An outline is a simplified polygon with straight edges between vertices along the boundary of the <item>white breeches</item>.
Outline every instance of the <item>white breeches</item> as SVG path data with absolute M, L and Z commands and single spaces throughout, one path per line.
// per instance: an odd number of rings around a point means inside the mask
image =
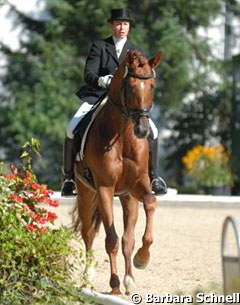
M 149 123 L 151 130 L 151 136 L 154 140 L 157 139 L 158 135 L 158 130 L 156 126 L 152 120 L 153 119 L 149 118 Z
M 84 115 L 93 107 L 93 105 L 86 102 L 84 102 L 79 108 L 69 123 L 67 127 L 66 134 L 68 138 L 73 139 L 74 137 L 73 131 L 77 126 L 81 120 Z
M 84 115 L 93 107 L 93 105 L 86 102 L 84 102 L 79 108 L 69 123 L 66 130 L 66 134 L 68 138 L 72 139 L 74 138 L 74 134 L 73 132 L 81 120 Z M 155 139 L 158 137 L 158 130 L 153 121 L 149 118 L 149 123 L 151 130 L 151 136 L 154 140 Z

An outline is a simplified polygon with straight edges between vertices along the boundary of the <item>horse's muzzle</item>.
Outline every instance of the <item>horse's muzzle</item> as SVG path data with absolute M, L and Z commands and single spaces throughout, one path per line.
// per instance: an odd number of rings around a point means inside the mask
M 141 116 L 134 120 L 134 134 L 139 138 L 144 138 L 148 137 L 148 136 L 150 132 L 150 128 L 148 116 L 144 115 Z

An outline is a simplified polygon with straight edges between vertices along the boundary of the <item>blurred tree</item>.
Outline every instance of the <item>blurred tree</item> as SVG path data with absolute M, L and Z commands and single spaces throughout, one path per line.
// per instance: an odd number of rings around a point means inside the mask
M 163 50 L 166 58 L 160 68 L 159 90 L 155 102 L 161 104 L 160 123 L 171 131 L 170 139 L 164 141 L 167 158 L 161 160 L 173 174 L 171 178 L 180 185 L 182 181 L 182 169 L 181 158 L 189 148 L 197 144 L 203 144 L 214 140 L 226 144 L 229 148 L 232 93 L 229 64 L 214 57 L 210 41 L 205 35 L 201 35 L 199 30 L 210 26 L 215 18 L 223 16 L 226 1 L 236 13 L 240 8 L 236 1 L 226 0 L 207 1 L 183 0 L 149 1 L 145 0 L 139 5 L 133 1 L 130 1 L 137 17 L 136 28 L 145 29 L 144 44 L 148 51 L 152 53 L 159 49 Z
M 4 52 L 8 57 L 7 67 L 9 73 L 3 78 L 4 90 L 0 102 L 0 111 L 5 115 L 0 117 L 0 140 L 5 150 L 7 159 L 12 160 L 17 153 L 14 148 L 31 137 L 38 137 L 43 144 L 44 163 L 40 169 L 42 181 L 53 184 L 60 182 L 60 170 L 62 159 L 62 144 L 66 125 L 73 112 L 78 108 L 78 101 L 74 94 L 77 89 L 83 84 L 83 68 L 90 44 L 96 39 L 109 35 L 109 29 L 106 20 L 109 16 L 110 9 L 118 7 L 129 7 L 133 9 L 136 21 L 131 32 L 131 39 L 144 50 L 145 54 L 149 57 L 155 54 L 159 50 L 164 51 L 165 57 L 159 69 L 158 87 L 155 97 L 155 102 L 160 105 L 162 110 L 161 115 L 167 114 L 170 109 L 178 109 L 191 93 L 199 97 L 205 92 L 211 101 L 211 84 L 209 71 L 214 71 L 216 63 L 212 55 L 207 39 L 202 37 L 198 33 L 199 27 L 207 27 L 210 23 L 221 11 L 221 6 L 225 0 L 200 0 L 143 0 L 140 4 L 133 0 L 46 0 L 47 8 L 50 17 L 43 20 L 34 20 L 18 11 L 12 5 L 12 13 L 24 29 L 21 42 L 21 49 L 17 52 L 12 52 L 7 46 L 2 46 Z M 196 134 L 201 134 L 201 129 L 195 128 Z M 180 147 L 181 143 L 176 143 Z
M 11 13 L 16 23 L 22 25 L 24 29 L 21 38 L 21 47 L 19 51 L 14 52 L 6 46 L 2 45 L 2 49 L 7 57 L 7 74 L 2 80 L 4 91 L 1 95 L 0 110 L 5 115 L 0 117 L 0 140 L 5 151 L 5 155 L 8 160 L 13 160 L 18 154 L 15 148 L 32 137 L 38 137 L 42 143 L 43 157 L 41 164 L 35 164 L 38 175 L 44 182 L 59 188 L 60 184 L 62 157 L 62 146 L 66 125 L 71 116 L 77 109 L 80 101 L 75 96 L 75 92 L 83 83 L 83 68 L 91 41 L 108 32 L 106 21 L 111 7 L 115 5 L 123 5 L 125 1 L 83 1 L 47 0 L 47 8 L 50 18 L 42 20 L 35 20 L 31 17 L 18 11 L 12 4 Z
M 211 51 L 209 46 L 209 42 L 205 37 L 201 37 L 198 32 L 200 27 L 208 27 L 213 19 L 220 14 L 222 6 L 223 0 L 216 0 L 212 1 L 206 0 L 197 1 L 193 0 L 157 0 L 153 1 L 143 0 L 140 5 L 135 1 L 129 0 L 130 6 L 133 7 L 136 17 L 136 26 L 138 34 L 138 39 L 145 47 L 148 53 L 152 54 L 158 50 L 162 50 L 165 55 L 165 59 L 163 63 L 160 67 L 160 76 L 161 80 L 159 85 L 160 89 L 156 98 L 156 102 L 167 108 L 171 106 L 179 107 L 187 94 L 195 91 L 199 88 L 204 87 L 209 76 L 207 66 L 211 66 L 214 59 L 211 55 Z
M 206 91 L 203 90 L 199 95 L 194 97 L 191 101 L 183 104 L 180 110 L 176 111 L 172 110 L 168 111 L 166 115 L 167 127 L 172 131 L 169 139 L 165 141 L 164 145 L 169 153 L 166 159 L 166 168 L 175 169 L 174 176 L 169 178 L 170 182 L 174 182 L 175 187 L 183 186 L 183 165 L 181 161 L 182 158 L 190 148 L 196 145 L 204 145 L 220 143 L 230 150 L 230 135 L 231 113 L 231 82 L 227 80 L 221 86 L 220 83 L 216 91 L 212 92 Z
M 208 56 L 210 59 L 207 64 L 199 65 L 195 71 L 199 73 L 192 83 L 190 92 L 192 92 L 191 98 L 186 96 L 180 108 L 174 111 L 167 111 L 166 118 L 166 125 L 172 132 L 170 138 L 165 141 L 165 147 L 169 152 L 166 162 L 166 168 L 176 169 L 170 180 L 174 181 L 175 186 L 181 186 L 183 183 L 183 176 L 181 159 L 188 149 L 192 148 L 195 144 L 200 144 L 204 145 L 218 142 L 222 144 L 231 152 L 231 140 L 232 108 L 233 93 L 232 70 L 232 60 L 223 60 L 212 57 L 210 52 Z M 222 1 L 222 8 L 226 2 L 234 13 L 237 19 L 240 15 L 240 3 L 236 1 L 226 1 Z

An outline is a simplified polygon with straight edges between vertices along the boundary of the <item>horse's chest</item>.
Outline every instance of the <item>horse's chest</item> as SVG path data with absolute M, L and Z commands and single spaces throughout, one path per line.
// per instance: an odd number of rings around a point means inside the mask
M 139 166 L 143 163 L 146 161 L 144 161 L 146 157 L 147 156 L 146 151 L 142 146 L 136 145 L 127 145 L 129 146 L 125 148 L 122 153 L 123 164 L 125 164 L 133 166 Z
M 132 176 L 131 178 L 135 177 L 136 178 L 139 174 L 139 173 L 143 171 L 145 163 L 146 162 L 142 162 L 142 164 L 138 158 L 134 158 L 124 157 L 122 159 L 122 174 L 126 176 L 127 177 Z

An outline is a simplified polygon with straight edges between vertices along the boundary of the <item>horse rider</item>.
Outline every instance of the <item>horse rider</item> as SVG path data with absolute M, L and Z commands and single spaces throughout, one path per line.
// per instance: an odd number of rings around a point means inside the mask
M 69 123 L 66 132 L 66 136 L 64 146 L 64 162 L 63 169 L 64 173 L 63 182 L 61 193 L 62 196 L 72 196 L 76 195 L 76 190 L 74 180 L 74 163 L 76 155 L 74 151 L 74 132 L 79 123 L 82 118 L 100 98 L 107 94 L 107 90 L 113 76 L 114 72 L 122 61 L 124 60 L 128 50 L 139 49 L 128 40 L 128 37 L 130 27 L 134 20 L 130 9 L 113 9 L 111 12 L 111 16 L 107 21 L 111 28 L 112 36 L 102 40 L 99 40 L 93 43 L 86 61 L 84 72 L 84 77 L 86 84 L 76 94 L 81 100 L 83 102 Z M 149 138 L 150 154 L 149 174 L 153 191 L 156 195 L 165 194 L 167 191 L 167 187 L 162 178 L 158 177 L 157 171 L 158 157 L 157 148 L 158 150 L 158 131 L 152 120 L 149 117 L 149 122 L 151 129 L 151 134 Z

